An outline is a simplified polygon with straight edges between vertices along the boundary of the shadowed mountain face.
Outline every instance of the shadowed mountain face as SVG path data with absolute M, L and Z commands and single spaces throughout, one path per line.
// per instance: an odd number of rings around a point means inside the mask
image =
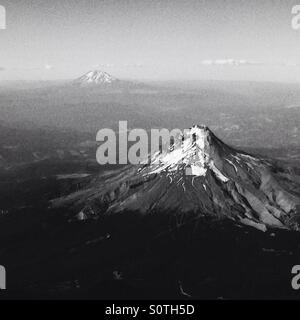
M 72 207 L 78 219 L 98 218 L 104 215 L 119 214 L 130 211 L 142 215 L 163 215 L 168 217 L 167 223 L 181 225 L 191 220 L 203 217 L 208 217 L 222 219 L 229 219 L 245 225 L 249 225 L 264 231 L 268 228 L 279 228 L 299 230 L 299 210 L 300 198 L 298 194 L 286 186 L 290 178 L 290 186 L 295 183 L 289 175 L 281 176 L 277 173 L 281 170 L 269 160 L 252 156 L 244 152 L 236 150 L 226 145 L 219 139 L 205 126 L 194 126 L 186 132 L 185 137 L 178 137 L 168 150 L 154 154 L 149 162 L 143 165 L 135 166 L 130 166 L 112 173 L 107 173 L 94 179 L 83 189 L 52 201 L 54 207 Z

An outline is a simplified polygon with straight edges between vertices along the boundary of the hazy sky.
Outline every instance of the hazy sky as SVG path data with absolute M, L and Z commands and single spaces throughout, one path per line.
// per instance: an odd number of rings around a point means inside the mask
M 291 28 L 292 7 L 300 2 L 285 0 L 211 0 L 207 1 L 195 0 L 105 0 L 0 0 L 0 5 L 6 6 L 7 18 L 7 30 L 0 30 L 0 79 L 52 79 L 75 78 L 91 69 L 102 69 L 118 77 L 128 78 L 162 80 L 167 79 L 204 79 L 257 80 L 300 82 L 300 32 Z

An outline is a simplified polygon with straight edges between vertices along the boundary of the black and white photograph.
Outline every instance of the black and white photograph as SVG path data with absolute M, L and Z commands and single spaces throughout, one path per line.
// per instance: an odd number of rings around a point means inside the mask
M 300 300 L 300 0 L 9 0 L 0 0 L 0 300 L 43 300 L 110 301 L 102 315 L 118 315 L 127 319 L 134 318 L 139 314 L 196 316 L 195 304 L 199 301 L 240 300 Z M 129 301 L 161 301 L 142 310 Z M 171 307 L 162 301 L 175 301 Z M 123 300 L 128 301 L 126 307 L 120 306 Z

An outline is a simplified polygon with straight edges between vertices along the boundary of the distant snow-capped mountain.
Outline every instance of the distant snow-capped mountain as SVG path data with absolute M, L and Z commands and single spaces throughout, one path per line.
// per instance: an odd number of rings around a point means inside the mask
M 103 71 L 97 70 L 93 70 L 95 71 L 90 71 L 85 74 L 76 80 L 77 83 L 84 84 L 94 84 L 98 85 L 105 84 L 111 84 L 119 81 L 118 79 Z

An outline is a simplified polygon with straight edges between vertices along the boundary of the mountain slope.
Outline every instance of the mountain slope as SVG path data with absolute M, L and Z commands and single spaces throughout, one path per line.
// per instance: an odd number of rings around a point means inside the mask
M 111 84 L 115 82 L 118 82 L 119 80 L 107 73 L 99 70 L 93 70 L 95 71 L 90 71 L 85 74 L 76 80 L 76 82 L 82 84 L 82 85 L 87 84 Z
M 299 207 L 300 199 L 299 195 L 285 188 L 287 176 L 283 179 L 275 173 L 279 170 L 271 161 L 253 156 L 229 147 L 220 140 L 206 126 L 194 126 L 186 132 L 185 137 L 178 137 L 170 148 L 162 152 L 158 152 L 151 157 L 150 162 L 139 166 L 129 166 L 124 169 L 97 177 L 85 188 L 60 199 L 55 199 L 51 204 L 56 207 L 72 207 L 78 219 L 97 218 L 105 214 L 117 214 L 130 211 L 143 215 L 150 215 L 161 214 L 169 217 L 170 223 L 180 225 L 192 219 L 204 217 L 216 217 L 220 219 L 230 219 L 242 224 L 249 225 L 264 231 L 269 227 L 283 228 L 299 230 Z

